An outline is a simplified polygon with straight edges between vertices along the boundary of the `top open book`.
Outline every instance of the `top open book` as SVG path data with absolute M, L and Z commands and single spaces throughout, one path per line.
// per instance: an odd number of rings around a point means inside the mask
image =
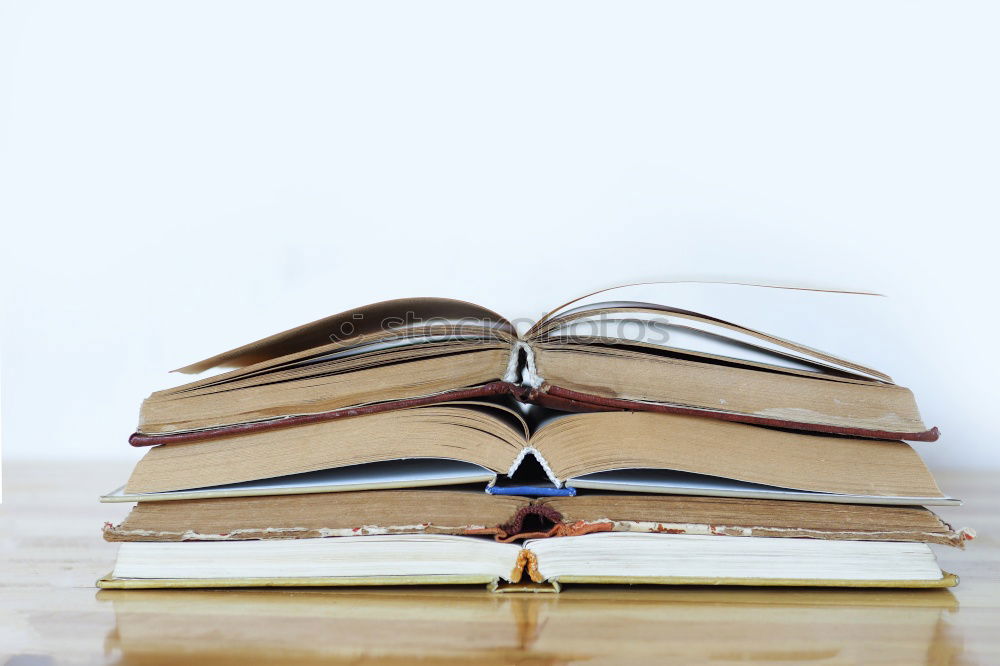
M 244 432 L 253 432 L 434 403 L 509 394 L 524 402 L 567 411 L 648 411 L 692 415 L 758 425 L 881 439 L 936 441 L 939 432 L 924 425 L 911 392 L 880 371 L 804 344 L 806 336 L 828 329 L 862 331 L 866 323 L 856 303 L 878 299 L 871 294 L 722 283 L 677 282 L 626 287 L 592 294 L 554 309 L 523 333 L 509 320 L 488 309 L 468 302 L 437 298 L 398 299 L 357 308 L 259 340 L 179 369 L 186 374 L 228 368 L 221 374 L 153 394 L 143 402 L 138 430 L 129 441 L 137 446 L 204 440 Z M 836 327 L 825 327 L 823 318 L 836 322 Z

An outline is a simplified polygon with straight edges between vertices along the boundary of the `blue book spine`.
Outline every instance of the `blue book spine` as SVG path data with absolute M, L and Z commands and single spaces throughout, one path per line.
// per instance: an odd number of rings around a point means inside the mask
M 486 489 L 487 493 L 495 495 L 538 496 L 575 496 L 576 492 L 574 488 L 567 487 L 561 488 L 538 486 L 493 486 Z

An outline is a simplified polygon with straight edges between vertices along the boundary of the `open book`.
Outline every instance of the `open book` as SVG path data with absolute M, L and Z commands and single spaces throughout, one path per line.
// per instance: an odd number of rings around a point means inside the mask
M 576 536 L 597 532 L 639 532 L 701 535 L 736 538 L 773 537 L 879 541 L 911 541 L 961 547 L 974 535 L 968 530 L 954 529 L 925 507 L 836 503 L 614 493 L 556 497 L 494 496 L 471 490 L 410 489 L 139 502 L 120 525 L 105 524 L 104 536 L 107 541 L 230 541 L 260 539 L 294 539 L 393 534 L 444 534 L 491 537 L 503 543 L 528 538 Z
M 572 495 L 577 488 L 639 492 L 851 503 L 935 505 L 956 502 L 945 496 L 916 452 L 908 443 L 774 429 L 682 415 L 641 412 L 554 413 L 542 410 L 539 418 L 527 417 L 515 406 L 484 402 L 457 402 L 398 409 L 356 418 L 323 420 L 286 429 L 262 429 L 230 437 L 152 447 L 136 466 L 124 489 L 104 498 L 108 501 L 141 501 L 362 490 L 478 483 L 493 493 L 524 495 Z M 531 462 L 540 475 L 519 483 L 520 470 Z
M 452 535 L 379 535 L 334 538 L 188 542 L 122 542 L 112 576 L 99 582 L 104 587 L 216 587 L 266 585 L 331 585 L 489 583 L 529 579 L 534 582 L 781 585 L 794 586 L 808 585 L 886 587 L 945 587 L 955 585 L 955 576 L 942 572 L 927 544 L 913 542 L 721 537 L 716 536 L 607 532 L 573 537 L 530 539 L 518 545 Z
M 597 293 L 554 309 L 524 332 L 494 311 L 466 302 L 435 298 L 393 300 L 354 309 L 222 353 L 179 370 L 190 373 L 229 368 L 226 372 L 150 395 L 143 403 L 138 430 L 129 441 L 138 446 L 210 440 L 237 434 L 260 433 L 407 407 L 509 394 L 524 402 L 570 411 L 632 410 L 707 417 L 717 420 L 878 439 L 934 441 L 939 433 L 922 422 L 912 394 L 878 370 L 812 347 L 809 338 L 823 337 L 822 317 L 862 334 L 866 324 L 859 302 L 878 299 L 866 294 L 719 283 L 678 282 L 656 285 L 657 301 L 633 299 L 648 296 L 649 285 Z M 837 344 L 835 336 L 822 343 Z

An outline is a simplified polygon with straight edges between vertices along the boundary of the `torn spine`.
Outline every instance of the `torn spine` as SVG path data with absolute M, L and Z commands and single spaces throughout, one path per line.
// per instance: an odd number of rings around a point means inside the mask
M 511 356 L 503 380 L 508 383 L 537 389 L 541 387 L 544 381 L 537 371 L 534 352 L 531 346 L 526 342 L 520 340 L 515 342 L 511 352 Z M 522 354 L 524 361 L 522 365 Z

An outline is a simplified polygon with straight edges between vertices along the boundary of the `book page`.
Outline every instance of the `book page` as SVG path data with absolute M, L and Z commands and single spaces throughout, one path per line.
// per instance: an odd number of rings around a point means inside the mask
M 643 304 L 676 316 L 684 313 L 700 315 L 719 324 L 728 324 L 796 343 L 800 346 L 825 353 L 868 370 L 879 360 L 878 344 L 891 337 L 886 334 L 892 329 L 885 297 L 871 293 L 715 282 L 663 282 L 622 286 L 593 293 L 569 302 L 548 313 L 528 332 L 529 336 L 545 328 L 548 322 L 557 317 L 594 310 L 617 304 Z
M 652 582 L 670 582 L 670 578 L 695 579 L 762 579 L 766 581 L 797 580 L 828 584 L 834 581 L 864 580 L 883 581 L 942 581 L 944 577 L 930 548 L 924 543 L 851 541 L 659 534 L 619 532 L 605 532 L 561 539 L 530 539 L 523 545 L 536 555 L 539 572 L 544 579 L 579 580 L 609 578 L 624 581 L 649 577 Z
M 373 535 L 330 538 L 257 540 L 186 543 L 182 542 L 125 542 L 120 545 L 114 572 L 116 578 L 267 579 L 326 577 L 365 578 L 420 576 L 455 576 L 484 575 L 487 579 L 509 578 L 515 566 L 520 546 L 471 537 L 444 535 Z
M 408 298 L 393 300 L 367 305 L 343 312 L 282 332 L 178 369 L 177 372 L 192 374 L 219 367 L 236 368 L 336 343 L 346 347 L 351 340 L 401 336 L 407 331 L 441 328 L 476 328 L 485 329 L 504 339 L 513 339 L 516 335 L 513 326 L 507 319 L 487 308 L 463 301 L 441 298 Z
M 845 494 L 798 490 L 740 481 L 726 478 L 662 469 L 624 469 L 595 473 L 568 479 L 566 485 L 573 488 L 638 493 L 649 493 L 787 500 L 860 504 L 899 505 L 958 505 L 961 501 L 950 497 L 892 497 L 857 494 Z
M 269 495 L 300 494 L 435 486 L 490 482 L 496 477 L 495 473 L 478 465 L 458 460 L 422 458 L 418 459 L 403 459 L 363 464 L 251 481 L 170 492 L 126 493 L 123 487 L 101 497 L 101 502 L 155 501 Z
M 731 329 L 700 321 L 638 311 L 621 314 L 582 316 L 546 332 L 546 339 L 557 339 L 604 344 L 620 341 L 682 352 L 691 352 L 721 359 L 729 359 L 806 372 L 826 372 L 831 370 L 869 378 L 869 374 L 813 356 Z

